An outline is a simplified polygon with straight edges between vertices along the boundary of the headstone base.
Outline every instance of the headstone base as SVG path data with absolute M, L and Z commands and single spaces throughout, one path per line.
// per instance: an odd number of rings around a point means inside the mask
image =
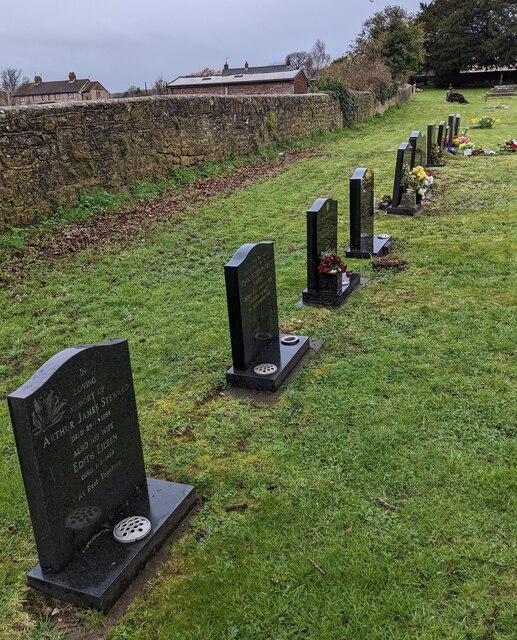
M 378 256 L 386 255 L 390 252 L 392 243 L 391 236 L 387 238 L 379 238 L 378 236 L 374 236 L 373 241 L 373 251 L 371 252 L 361 249 L 357 249 L 349 247 L 345 248 L 346 257 L 362 259 L 367 259 Z
M 227 372 L 227 380 L 232 385 L 244 388 L 266 391 L 277 391 L 303 356 L 309 350 L 309 338 L 305 336 L 298 336 L 299 342 L 292 345 L 285 345 L 281 343 L 281 339 L 285 334 L 279 334 L 278 343 L 273 343 L 269 348 L 262 352 L 255 362 L 245 371 L 237 370 L 232 366 Z M 278 367 L 276 372 L 268 375 L 255 374 L 254 369 L 257 365 L 267 363 L 275 364 Z
M 106 611 L 115 603 L 138 573 L 146 564 L 153 553 L 183 520 L 195 504 L 195 487 L 155 479 L 147 478 L 147 490 L 142 490 L 130 500 L 118 514 L 110 520 L 97 537 L 84 549 L 59 573 L 44 572 L 38 564 L 28 575 L 28 584 L 33 587 L 49 595 L 77 606 Z M 151 532 L 143 539 L 128 544 L 117 542 L 112 535 L 113 528 L 120 520 L 133 515 L 144 516 L 151 521 Z
M 423 207 L 421 205 L 417 205 L 413 207 L 403 207 L 399 206 L 397 207 L 389 206 L 386 211 L 387 214 L 401 215 L 405 216 L 409 216 L 416 217 Z
M 344 304 L 349 295 L 359 286 L 361 279 L 359 273 L 352 273 L 349 279 L 348 286 L 342 287 L 340 293 L 321 292 L 305 289 L 302 294 L 302 300 L 304 304 L 312 304 L 338 306 Z

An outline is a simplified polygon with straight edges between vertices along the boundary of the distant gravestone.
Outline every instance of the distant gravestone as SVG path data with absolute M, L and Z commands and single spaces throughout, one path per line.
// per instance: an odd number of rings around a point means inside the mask
M 453 145 L 453 139 L 455 127 L 455 114 L 450 114 L 448 118 L 448 127 L 447 146 L 452 147 Z
M 426 166 L 429 167 L 434 166 L 432 165 L 433 151 L 433 147 L 435 136 L 435 123 L 430 123 L 427 127 L 427 147 L 426 162 Z
M 109 340 L 102 343 L 76 346 L 60 352 L 44 364 L 23 386 L 7 397 L 40 563 L 27 576 L 30 585 L 60 599 L 82 606 L 105 610 L 119 597 L 156 548 L 182 520 L 193 505 L 195 494 L 193 487 L 146 478 L 127 340 Z M 111 533 L 116 523 L 130 515 L 150 520 L 150 531 L 138 541 L 128 544 L 117 541 Z
M 303 303 L 340 306 L 360 283 L 360 275 L 354 272 L 349 276 L 339 270 L 335 273 L 320 273 L 319 269 L 322 253 L 337 255 L 337 201 L 332 199 L 318 198 L 307 212 L 307 288 L 303 291 L 302 298 Z M 373 217 L 371 222 L 366 223 L 373 226 Z
M 445 146 L 445 121 L 440 121 L 439 123 L 437 137 L 437 144 L 440 150 L 443 150 Z
M 261 390 L 276 391 L 282 384 L 302 357 L 309 347 L 309 339 L 304 336 L 293 336 L 279 334 L 273 242 L 261 242 L 242 245 L 225 267 L 226 289 L 231 341 L 233 366 L 227 371 L 227 378 L 230 383 L 236 386 Z
M 350 246 L 345 249 L 346 257 L 361 258 L 369 258 L 373 256 L 389 254 L 391 246 L 391 238 L 388 234 L 374 235 L 374 171 L 366 168 L 357 168 L 350 180 Z
M 421 166 L 425 168 L 427 161 L 427 154 L 426 139 L 424 135 L 419 131 L 412 131 L 409 140 L 412 148 L 411 161 L 411 170 L 416 166 Z
M 454 136 L 459 136 L 460 126 L 461 118 L 461 114 L 457 114 L 455 119 L 454 132 Z
M 402 142 L 399 147 L 397 153 L 396 165 L 394 182 L 392 203 L 387 209 L 388 214 L 412 216 L 416 215 L 421 207 L 416 204 L 416 194 L 415 196 L 415 205 L 403 201 L 408 199 L 405 196 L 403 188 L 401 183 L 406 169 L 409 170 L 411 165 L 412 147 L 409 142 Z

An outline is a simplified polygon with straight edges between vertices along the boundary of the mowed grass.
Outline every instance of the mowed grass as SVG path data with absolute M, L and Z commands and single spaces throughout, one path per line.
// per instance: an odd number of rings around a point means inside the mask
M 516 282 L 517 156 L 451 158 L 438 174 L 434 198 L 424 214 L 415 219 L 380 216 L 375 230 L 391 233 L 408 264 L 405 272 L 373 272 L 368 261 L 347 261 L 371 282 L 339 311 L 295 306 L 305 285 L 305 211 L 318 196 L 340 200 L 339 244 L 348 243 L 348 180 L 357 166 L 374 168 L 377 196 L 391 191 L 397 147 L 411 132 L 460 111 L 463 125 L 488 112 L 482 91 L 465 91 L 470 105 L 447 105 L 442 91 L 425 91 L 406 106 L 347 131 L 335 133 L 315 147 L 318 155 L 287 167 L 283 174 L 213 200 L 172 220 L 123 250 L 113 246 L 65 257 L 45 267 L 37 266 L 14 291 L 0 293 L 0 390 L 2 397 L 22 384 L 46 359 L 67 346 L 121 336 L 129 340 L 148 475 L 195 485 L 204 506 L 190 521 L 186 536 L 171 549 L 169 560 L 120 622 L 106 634 L 110 640 L 268 640 L 509 639 L 517 637 L 517 566 Z M 242 243 L 274 239 L 281 328 L 324 340 L 324 346 L 276 405 L 264 407 L 214 394 L 231 362 L 223 267 Z M 0 408 L 0 539 L 0 638 L 58 638 L 45 598 L 25 591 L 25 575 L 38 560 L 5 401 Z M 517 102 L 507 101 L 510 110 L 496 112 L 503 122 L 491 130 L 469 132 L 474 142 L 494 147 L 506 137 L 517 137 Z M 80 613 L 77 618 L 85 630 L 102 624 L 102 616 Z M 243 512 L 225 512 L 226 505 L 245 502 L 250 506 Z M 9 523 L 17 524 L 16 534 L 5 532 Z M 379 496 L 398 509 L 381 506 Z

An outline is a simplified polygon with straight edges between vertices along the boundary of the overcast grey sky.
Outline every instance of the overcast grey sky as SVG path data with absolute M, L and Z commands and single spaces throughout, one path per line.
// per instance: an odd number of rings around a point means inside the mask
M 169 81 L 178 76 L 207 67 L 221 68 L 226 58 L 231 66 L 242 66 L 247 59 L 251 66 L 281 62 L 290 51 L 309 50 L 318 37 L 324 41 L 331 56 L 336 58 L 343 53 L 368 16 L 390 4 L 397 4 L 412 12 L 418 11 L 419 0 L 218 0 L 145 0 L 138 2 L 131 0 L 0 0 L 0 70 L 9 67 L 21 68 L 30 79 L 37 73 L 45 80 L 67 79 L 69 71 L 74 71 L 78 76 L 98 80 L 111 92 L 123 91 L 131 85 L 151 86 L 160 75 Z

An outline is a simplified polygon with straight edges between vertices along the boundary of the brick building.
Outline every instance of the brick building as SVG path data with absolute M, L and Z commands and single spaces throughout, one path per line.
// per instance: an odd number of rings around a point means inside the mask
M 68 80 L 43 82 L 41 76 L 35 76 L 34 82 L 23 85 L 16 91 L 13 97 L 15 105 L 42 104 L 71 101 L 94 100 L 109 98 L 109 92 L 97 81 L 91 81 L 88 79 L 77 79 L 76 74 L 70 71 Z
M 228 63 L 225 64 L 221 75 L 201 76 L 180 76 L 166 86 L 168 93 L 173 95 L 202 94 L 225 95 L 278 94 L 304 94 L 308 92 L 309 83 L 305 72 L 301 69 L 293 69 L 288 65 L 275 65 L 256 67 L 250 67 L 246 61 L 244 68 L 229 68 Z

